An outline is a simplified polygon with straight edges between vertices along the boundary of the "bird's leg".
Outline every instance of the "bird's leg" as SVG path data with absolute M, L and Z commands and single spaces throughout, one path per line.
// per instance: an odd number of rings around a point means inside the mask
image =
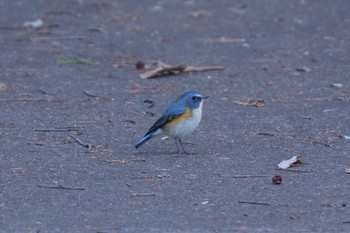
M 176 148 L 177 148 L 176 154 L 180 154 L 180 151 L 177 143 L 177 139 L 175 139 Z
M 180 144 L 184 153 L 188 155 L 191 154 L 187 152 L 184 148 L 181 140 L 179 139 Z

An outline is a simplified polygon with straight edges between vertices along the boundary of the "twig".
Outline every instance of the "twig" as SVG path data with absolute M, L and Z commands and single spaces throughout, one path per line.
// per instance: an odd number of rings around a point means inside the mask
M 159 76 L 174 75 L 181 74 L 187 72 L 200 72 L 214 70 L 221 70 L 225 68 L 221 66 L 204 66 L 200 67 L 185 65 L 186 64 L 175 65 L 171 65 L 158 61 L 158 65 L 155 69 L 149 70 L 144 73 L 140 74 L 141 79 L 147 79 Z
M 83 36 L 70 36 L 54 37 L 46 37 L 42 36 L 44 37 L 32 37 L 28 39 L 33 40 L 86 40 L 90 38 Z
M 56 189 L 71 190 L 85 190 L 85 188 L 79 187 L 67 187 L 60 185 L 53 186 L 47 185 L 49 186 L 45 185 L 37 185 L 37 187 L 41 188 Z
M 103 160 L 103 162 L 108 163 L 124 164 L 128 163 L 141 162 L 146 162 L 146 160 L 145 159 L 141 159 L 135 158 L 137 159 L 129 159 L 131 160 L 125 159 L 109 160 Z
M 302 170 L 288 169 L 284 169 L 276 168 L 276 170 L 280 170 L 292 172 L 301 173 L 307 173 L 310 172 L 306 170 Z
M 17 97 L 13 98 L 6 98 L 0 99 L 0 102 L 19 102 L 24 101 L 22 102 L 31 101 L 43 101 L 50 102 L 67 103 L 75 103 L 88 102 L 85 100 L 74 100 L 58 99 L 44 98 L 26 97 Z
M 73 131 L 80 131 L 80 128 L 76 127 L 77 128 L 72 127 L 70 128 L 56 128 L 40 129 L 34 129 L 34 131 L 39 132 L 58 132 Z
M 261 132 L 263 133 L 259 133 L 256 135 L 267 136 L 274 136 L 274 134 L 268 133 L 267 133 Z
M 133 197 L 140 196 L 154 196 L 157 194 L 153 193 L 131 193 L 129 194 Z
M 270 203 L 257 201 L 244 201 L 240 200 L 237 202 L 245 204 L 249 204 L 264 205 L 270 205 Z
M 83 143 L 77 138 L 72 135 L 69 135 L 70 137 L 74 139 L 77 143 L 85 148 L 89 151 L 91 150 L 92 146 L 91 144 L 87 144 Z
M 9 102 L 24 101 L 50 101 L 50 100 L 43 98 L 37 98 L 30 97 L 26 98 L 8 98 L 0 99 L 0 102 Z
M 233 178 L 257 178 L 268 177 L 268 175 L 234 175 Z

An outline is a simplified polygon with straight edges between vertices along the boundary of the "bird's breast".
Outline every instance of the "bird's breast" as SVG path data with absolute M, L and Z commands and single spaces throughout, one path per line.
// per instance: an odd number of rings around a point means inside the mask
M 164 134 L 179 139 L 189 135 L 190 134 L 196 129 L 199 124 L 201 120 L 202 114 L 202 102 L 199 107 L 195 109 L 193 109 L 187 108 L 185 112 L 185 113 L 173 120 L 167 124 L 162 128 Z

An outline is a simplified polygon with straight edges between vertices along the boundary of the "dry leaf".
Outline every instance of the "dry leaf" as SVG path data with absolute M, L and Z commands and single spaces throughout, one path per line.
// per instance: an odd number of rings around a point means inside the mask
M 265 105 L 265 101 L 263 100 L 236 100 L 238 101 L 234 101 L 234 103 L 239 105 L 246 106 L 260 107 L 264 107 Z
M 343 86 L 343 84 L 341 83 L 335 83 L 331 84 L 331 88 L 332 87 L 342 88 Z
M 292 164 L 301 163 L 300 159 L 299 161 L 297 156 L 293 156 L 293 157 L 287 160 L 284 160 L 280 162 L 277 166 L 278 166 L 278 168 L 282 169 L 286 169 L 290 167 Z

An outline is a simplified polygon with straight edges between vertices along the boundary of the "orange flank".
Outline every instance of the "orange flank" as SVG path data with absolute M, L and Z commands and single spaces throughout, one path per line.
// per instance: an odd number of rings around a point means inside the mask
M 184 119 L 187 119 L 191 117 L 191 112 L 190 108 L 187 108 L 185 112 L 177 117 L 178 118 L 175 118 L 168 122 L 167 125 L 173 125 L 178 123 Z

